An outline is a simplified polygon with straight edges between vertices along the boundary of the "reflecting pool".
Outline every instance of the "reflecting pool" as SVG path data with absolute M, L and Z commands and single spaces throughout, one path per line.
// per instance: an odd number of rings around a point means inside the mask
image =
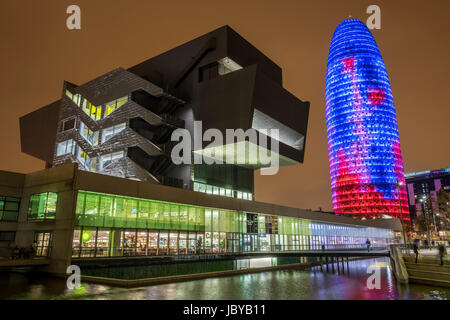
M 206 279 L 168 284 L 143 287 L 130 289 L 84 283 L 79 289 L 73 291 L 66 288 L 65 280 L 57 279 L 34 279 L 22 274 L 0 273 L 0 299 L 190 299 L 228 299 L 232 300 L 247 299 L 279 299 L 283 300 L 302 299 L 450 299 L 450 289 L 411 284 L 407 285 L 397 284 L 390 270 L 389 258 L 376 258 L 349 262 L 349 269 L 339 273 L 323 272 L 317 267 L 307 270 L 284 270 Z M 367 283 L 368 276 L 367 268 L 374 264 L 380 267 L 381 273 L 380 289 L 367 289 Z

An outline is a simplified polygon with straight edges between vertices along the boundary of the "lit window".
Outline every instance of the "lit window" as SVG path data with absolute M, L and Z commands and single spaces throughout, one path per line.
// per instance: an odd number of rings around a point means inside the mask
M 21 199 L 20 198 L 5 196 L 0 196 L 0 221 L 17 221 L 18 219 L 19 210 L 20 204 Z
M 88 101 L 89 100 L 84 99 L 82 108 L 84 112 L 88 115 L 94 120 L 100 120 L 101 116 L 101 111 L 102 107 L 100 106 L 95 106 Z
M 73 94 L 68 90 L 65 91 L 66 96 L 76 104 L 79 106 L 80 106 L 81 99 L 81 95 L 79 94 Z
M 83 122 L 81 122 L 80 127 L 80 133 L 90 144 L 94 146 L 98 145 L 98 140 L 99 135 L 98 131 L 96 132 L 94 132 L 87 127 Z
M 97 159 L 96 158 L 92 158 L 80 147 L 78 147 L 77 158 L 78 160 L 87 170 L 96 172 L 97 165 L 97 163 L 96 165 Z
M 127 102 L 128 102 L 128 96 L 126 96 L 110 102 L 109 102 L 105 104 L 105 111 L 104 117 L 108 116 L 110 114 L 115 110 L 122 106 L 123 105 Z
M 72 99 L 75 104 L 79 106 L 80 106 L 81 102 L 81 95 L 79 94 L 75 94 L 74 96 L 73 94 L 73 99 Z
M 107 128 L 102 131 L 102 143 L 103 143 L 108 140 L 113 136 L 124 130 L 126 127 L 126 123 L 123 123 Z
M 74 153 L 75 145 L 74 141 L 71 138 L 70 140 L 64 141 L 57 144 L 57 156 L 59 156 L 71 153 L 73 154 Z
M 237 197 L 238 199 L 242 199 L 242 192 L 238 191 L 237 193 Z
M 103 155 L 101 156 L 100 169 L 102 170 L 104 169 L 113 162 L 118 160 L 124 157 L 124 155 L 123 151 L 119 151 L 121 152 L 117 152 L 109 154 Z
M 58 195 L 57 193 L 47 192 L 46 193 L 36 194 L 31 195 L 29 204 L 28 215 L 28 220 L 35 220 L 54 219 L 56 214 L 56 206 Z
M 126 103 L 127 101 L 128 103 L 128 96 L 127 96 L 117 99 L 116 109 L 120 107 Z
M 66 90 L 65 93 L 67 97 L 71 100 L 73 99 L 73 95 L 70 91 Z

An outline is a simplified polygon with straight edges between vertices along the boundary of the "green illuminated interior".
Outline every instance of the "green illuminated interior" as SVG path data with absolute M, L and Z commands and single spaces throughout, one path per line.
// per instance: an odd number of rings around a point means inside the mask
M 18 219 L 19 210 L 21 198 L 5 196 L 0 196 L 0 221 L 17 221 Z
M 30 199 L 28 211 L 28 220 L 36 220 L 55 219 L 56 213 L 56 206 L 58 195 L 57 193 L 47 192 L 46 193 L 34 194 L 30 196 Z
M 82 191 L 78 191 L 76 211 L 76 224 L 72 244 L 72 257 L 79 258 L 118 256 L 157 255 L 247 252 L 264 251 L 319 250 L 323 244 L 330 248 L 355 248 L 363 246 L 367 238 L 375 244 L 386 244 L 394 236 L 390 230 L 324 223 L 304 219 L 213 208 L 107 194 Z

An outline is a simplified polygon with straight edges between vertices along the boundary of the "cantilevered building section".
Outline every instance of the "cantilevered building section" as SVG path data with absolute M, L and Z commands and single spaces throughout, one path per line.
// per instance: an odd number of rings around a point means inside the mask
M 252 163 L 213 165 L 174 165 L 170 156 L 175 143 L 171 141 L 172 132 L 178 128 L 186 128 L 194 138 L 194 121 L 202 121 L 202 129 L 217 128 L 225 135 L 225 129 L 255 129 L 261 133 L 266 129 L 279 129 L 279 146 L 280 166 L 303 163 L 309 107 L 309 103 L 301 101 L 282 87 L 282 69 L 230 28 L 225 26 L 139 64 L 128 69 L 118 68 L 84 84 L 77 85 L 64 81 L 60 100 L 48 106 L 21 118 L 22 151 L 42 159 L 50 167 L 72 162 L 77 162 L 82 170 L 174 186 L 208 193 L 253 200 L 253 170 L 264 166 L 260 162 Z M 191 151 L 199 154 L 204 154 L 208 141 Z
M 342 22 L 336 29 L 332 39 L 329 53 L 326 80 L 326 114 L 333 207 L 335 212 L 351 214 L 361 217 L 377 217 L 385 215 L 409 219 L 402 158 L 394 103 L 388 75 L 378 47 L 370 31 L 360 20 L 349 19 Z

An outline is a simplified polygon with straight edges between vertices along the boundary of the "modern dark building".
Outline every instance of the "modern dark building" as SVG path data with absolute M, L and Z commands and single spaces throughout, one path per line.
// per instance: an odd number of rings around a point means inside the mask
M 84 84 L 78 85 L 65 81 L 62 88 L 61 99 L 30 114 L 23 116 L 20 120 L 22 151 L 45 161 L 48 168 L 76 161 L 81 170 L 146 181 L 227 196 L 253 199 L 253 170 L 263 166 L 258 163 L 252 163 L 212 165 L 174 165 L 170 156 L 175 142 L 171 141 L 171 133 L 178 128 L 187 128 L 194 140 L 194 121 L 202 121 L 202 130 L 216 128 L 225 135 L 227 129 L 279 129 L 279 144 L 280 166 L 303 163 L 309 110 L 309 102 L 303 102 L 282 87 L 282 69 L 229 27 L 225 26 L 139 64 L 128 69 L 118 68 Z M 201 155 L 209 141 L 197 146 L 192 140 L 192 151 Z M 235 144 L 243 143 L 236 140 Z
M 301 163 L 304 157 L 309 104 L 298 99 L 283 88 L 281 68 L 228 27 L 223 27 L 126 70 L 121 67 L 80 86 L 64 81 L 61 99 L 20 118 L 22 151 L 45 161 L 47 168 L 41 171 L 25 174 L 0 171 L 0 253 L 6 252 L 9 244 L 28 247 L 37 240 L 37 255 L 49 257 L 49 265 L 43 271 L 65 273 L 67 266 L 79 260 L 98 258 L 127 259 L 131 256 L 173 255 L 209 253 L 213 254 L 313 250 L 363 247 L 369 238 L 375 246 L 384 246 L 395 241 L 401 226 L 397 219 L 358 220 L 348 217 L 286 207 L 254 201 L 253 192 L 253 169 L 266 166 L 261 161 L 252 162 L 216 164 L 173 164 L 171 154 L 174 144 L 170 136 L 175 129 L 186 128 L 194 138 L 194 121 L 202 121 L 203 130 L 214 128 L 225 133 L 227 129 L 254 129 L 259 132 L 269 129 L 279 129 L 279 146 L 280 166 Z M 203 154 L 207 145 L 193 143 L 192 153 Z M 257 146 L 273 152 L 272 145 L 263 145 L 258 139 Z M 244 143 L 246 149 L 251 141 L 233 141 L 232 146 Z
M 439 212 L 439 208 L 437 196 L 437 192 L 441 189 L 444 189 L 450 196 L 450 167 L 442 169 L 429 171 L 424 171 L 405 174 L 408 195 L 409 209 L 412 219 L 425 213 L 433 216 L 434 215 Z

